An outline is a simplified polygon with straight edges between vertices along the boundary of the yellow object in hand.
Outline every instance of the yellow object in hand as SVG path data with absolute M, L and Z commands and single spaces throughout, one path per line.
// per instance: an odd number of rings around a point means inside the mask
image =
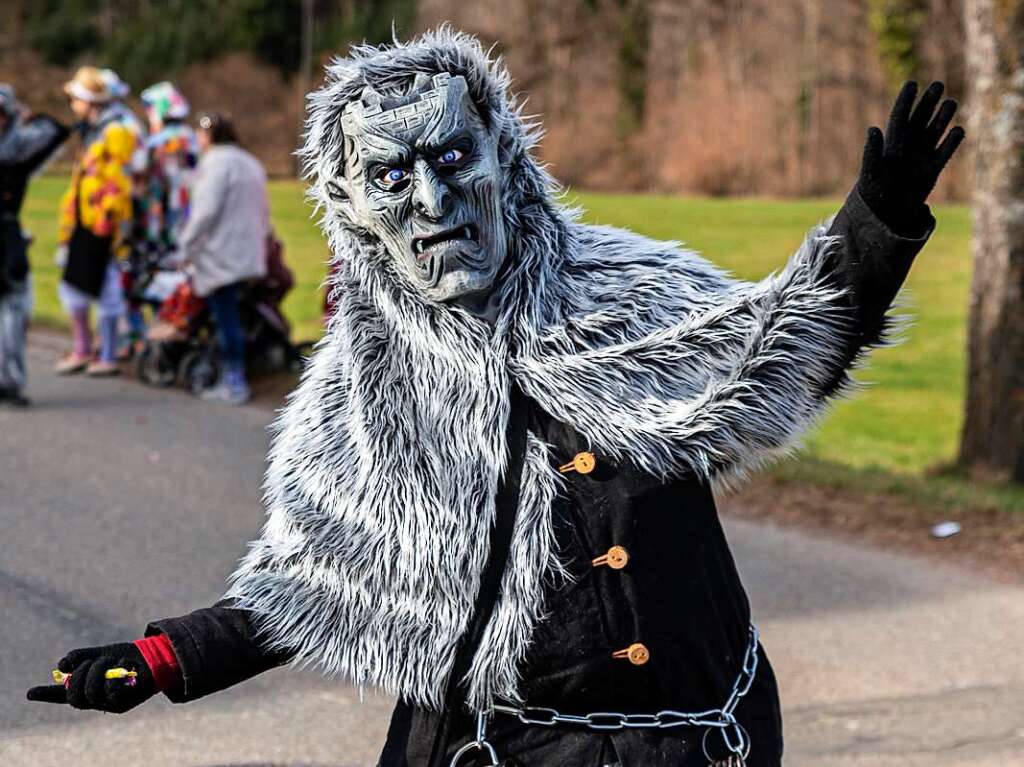
M 116 667 L 117 668 L 108 669 L 105 673 L 104 677 L 106 680 L 119 679 L 132 678 L 132 679 L 137 677 L 137 671 L 130 671 L 124 668 Z
M 120 667 L 116 667 L 107 670 L 104 675 L 105 680 L 124 679 L 133 679 L 137 677 L 137 672 L 128 670 Z M 55 669 L 52 672 L 52 677 L 55 683 L 64 685 L 71 676 L 71 673 L 65 673 Z

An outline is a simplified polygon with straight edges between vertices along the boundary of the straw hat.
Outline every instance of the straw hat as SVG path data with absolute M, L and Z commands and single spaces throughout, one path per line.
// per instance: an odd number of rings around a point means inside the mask
M 91 66 L 83 66 L 78 69 L 73 78 L 64 85 L 64 91 L 69 97 L 77 99 L 93 104 L 102 104 L 110 101 L 112 97 L 109 84 L 99 69 Z

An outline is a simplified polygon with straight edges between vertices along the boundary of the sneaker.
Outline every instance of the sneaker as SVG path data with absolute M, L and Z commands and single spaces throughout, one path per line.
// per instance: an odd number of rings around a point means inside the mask
M 18 389 L 4 388 L 0 388 L 0 405 L 6 405 L 17 408 L 26 408 L 31 404 L 30 400 Z
M 86 375 L 92 377 L 109 377 L 119 375 L 120 369 L 116 363 L 97 360 L 88 365 L 85 371 Z
M 12 408 L 28 408 L 32 404 L 32 400 L 20 391 L 11 391 L 4 394 L 0 399 L 0 404 L 5 404 Z
M 59 375 L 70 375 L 79 373 L 85 370 L 89 365 L 91 358 L 88 356 L 70 353 L 56 363 L 54 370 Z
M 248 402 L 250 398 L 250 391 L 247 385 L 231 386 L 223 382 L 217 384 L 201 392 L 200 396 L 204 401 L 222 404 L 226 404 L 236 406 L 242 405 Z

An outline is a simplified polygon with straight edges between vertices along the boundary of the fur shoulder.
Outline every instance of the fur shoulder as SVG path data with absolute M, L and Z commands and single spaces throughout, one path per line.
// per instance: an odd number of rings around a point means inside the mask
M 566 332 L 577 349 L 636 339 L 658 329 L 671 327 L 689 314 L 705 310 L 742 284 L 698 254 L 673 241 L 660 241 L 615 227 L 574 222 L 569 225 L 569 248 L 557 265 L 557 276 L 552 282 L 553 299 L 548 308 L 558 308 L 546 315 L 542 335 L 550 337 Z

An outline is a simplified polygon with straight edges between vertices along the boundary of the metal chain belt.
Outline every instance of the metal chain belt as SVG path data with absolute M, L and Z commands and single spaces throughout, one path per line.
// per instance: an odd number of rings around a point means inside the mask
M 685 726 L 706 728 L 702 742 L 703 753 L 713 763 L 707 745 L 708 735 L 717 730 L 730 754 L 725 764 L 743 765 L 749 753 L 751 745 L 749 736 L 735 718 L 734 711 L 739 702 L 751 689 L 758 667 L 759 631 L 752 624 L 749 629 L 749 641 L 740 672 L 724 705 L 720 708 L 697 712 L 681 712 L 673 710 L 663 710 L 653 714 L 627 714 L 612 712 L 598 712 L 582 715 L 563 714 L 553 708 L 493 705 L 490 710 L 478 713 L 476 740 L 466 744 L 456 754 L 448 767 L 458 767 L 463 756 L 473 751 L 484 751 L 490 760 L 488 767 L 499 767 L 494 747 L 486 740 L 487 724 L 492 713 L 514 716 L 523 724 L 548 727 L 560 725 L 581 726 L 594 731 L 616 731 L 626 729 L 665 729 Z

